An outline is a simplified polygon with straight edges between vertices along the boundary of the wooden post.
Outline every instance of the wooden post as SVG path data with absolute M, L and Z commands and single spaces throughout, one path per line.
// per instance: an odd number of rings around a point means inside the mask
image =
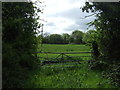
M 97 59 L 98 58 L 100 54 L 98 49 L 98 45 L 96 41 L 94 41 L 92 42 L 93 54 L 93 58 Z
M 63 53 L 61 53 L 61 60 L 65 59 L 64 58 L 63 55 L 65 54 Z

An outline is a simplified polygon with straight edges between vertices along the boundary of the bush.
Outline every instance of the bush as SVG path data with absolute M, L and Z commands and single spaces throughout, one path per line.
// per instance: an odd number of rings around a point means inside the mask
M 37 54 L 34 53 L 37 51 L 37 46 L 36 31 L 37 25 L 36 18 L 33 17 L 35 13 L 35 8 L 31 2 L 5 2 L 3 3 L 2 4 L 2 8 L 3 12 L 2 13 L 3 26 L 2 32 L 3 30 L 2 39 L 2 43 L 3 49 L 2 47 L 3 71 L 3 88 L 10 88 L 19 87 L 17 88 L 23 87 L 24 82 L 25 80 L 28 76 L 28 72 L 33 69 L 37 67 L 38 61 Z

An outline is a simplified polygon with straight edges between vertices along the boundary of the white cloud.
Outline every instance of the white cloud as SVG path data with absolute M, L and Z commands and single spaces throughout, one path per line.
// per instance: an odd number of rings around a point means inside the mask
M 52 17 L 47 19 L 49 23 L 45 24 L 44 29 L 46 32 L 55 33 L 65 33 L 66 32 L 67 34 L 67 31 L 63 30 L 68 27 L 69 27 L 74 24 L 76 23 L 72 20 L 62 17 L 58 17 L 54 18 L 56 17 Z
M 46 7 L 44 11 L 44 13 L 47 13 L 49 15 L 55 14 L 65 11 L 69 10 L 69 9 L 78 7 L 78 8 L 84 4 L 83 1 L 85 0 L 63 0 L 65 1 L 59 0 L 45 0 Z
M 88 23 L 91 19 L 91 22 L 94 18 L 94 17 L 86 19 L 81 19 L 85 16 L 89 14 L 85 13 L 83 13 L 81 9 L 80 11 L 80 6 L 81 8 L 84 4 L 85 0 L 44 0 L 45 2 L 46 7 L 44 9 L 44 13 L 41 15 L 40 15 L 42 19 L 44 19 L 48 22 L 44 22 L 44 32 L 55 33 L 61 34 L 62 33 L 70 33 L 74 30 L 76 29 L 85 31 L 87 28 L 86 23 Z

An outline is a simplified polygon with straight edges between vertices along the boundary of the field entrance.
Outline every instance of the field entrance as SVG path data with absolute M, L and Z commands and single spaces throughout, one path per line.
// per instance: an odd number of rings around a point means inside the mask
M 47 53 L 38 53 L 38 57 L 39 56 L 41 61 L 44 60 L 49 60 L 54 61 L 54 60 L 58 61 L 70 60 L 76 60 L 80 61 L 80 63 L 82 62 L 82 64 L 79 64 L 78 62 L 66 62 L 62 63 L 48 64 L 44 65 L 37 70 L 35 70 L 33 75 L 30 77 L 30 81 L 29 79 L 28 82 L 26 86 L 29 88 L 33 87 L 36 88 L 102 88 L 100 87 L 105 88 L 111 87 L 113 86 L 109 83 L 110 81 L 102 77 L 101 73 L 97 71 L 94 71 L 89 68 L 89 64 L 86 62 L 92 58 L 90 57 L 80 57 L 83 56 L 91 56 L 91 53 L 83 53 L 79 54 L 79 53 L 74 54 L 72 53 L 79 52 L 91 52 L 90 47 L 85 45 L 62 45 L 48 44 L 44 44 L 42 50 L 43 48 L 44 52 L 49 52 Z M 62 58 L 62 54 L 64 51 L 65 55 L 64 54 Z M 71 57 L 64 56 L 67 55 Z M 40 51 L 39 49 L 38 52 Z M 57 57 L 58 59 L 55 58 Z M 54 53 L 51 53 L 52 52 Z M 68 53 L 69 52 L 71 53 Z
M 91 60 L 91 54 L 90 47 L 85 45 L 68 45 L 70 44 L 66 45 L 62 45 L 50 44 L 44 44 L 42 50 L 44 51 L 40 51 L 40 53 L 38 49 L 38 55 L 41 61 L 42 65 L 49 64 L 61 63 L 68 64 L 69 61 L 71 65 L 72 64 L 74 63 L 72 62 L 76 63 L 74 62 L 80 63 L 84 61 L 88 61 Z

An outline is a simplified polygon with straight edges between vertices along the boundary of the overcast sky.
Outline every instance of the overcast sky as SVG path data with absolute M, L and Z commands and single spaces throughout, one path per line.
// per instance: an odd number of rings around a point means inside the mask
M 44 20 L 48 22 L 44 22 L 44 33 L 47 32 L 53 34 L 57 33 L 58 34 L 67 33 L 71 34 L 72 31 L 76 30 L 80 30 L 84 32 L 86 32 L 88 27 L 86 24 L 87 23 L 94 20 L 95 18 L 94 16 L 86 18 L 87 19 L 82 19 L 86 16 L 90 14 L 83 12 L 82 11 L 80 8 L 80 7 L 84 6 L 85 0 L 44 0 L 45 2 L 46 7 L 45 7 L 42 16 L 41 14 L 41 19 L 46 19 Z

